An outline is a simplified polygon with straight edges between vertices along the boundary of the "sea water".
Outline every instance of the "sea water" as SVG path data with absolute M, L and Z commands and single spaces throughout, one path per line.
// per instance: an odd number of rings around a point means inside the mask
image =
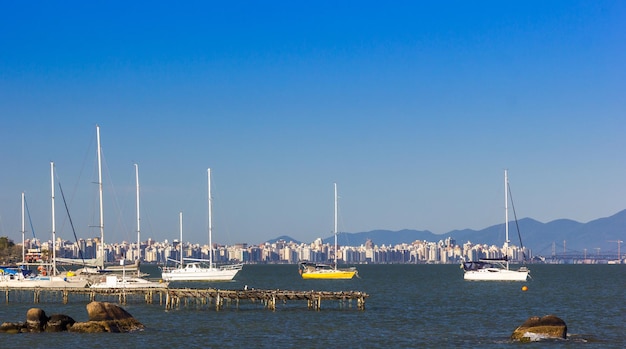
M 534 344 L 520 344 L 509 339 L 513 330 L 531 316 L 557 315 L 568 325 L 568 338 L 564 340 L 542 340 L 540 347 L 626 348 L 626 265 L 530 265 L 532 279 L 526 282 L 497 282 L 463 281 L 463 271 L 456 265 L 357 265 L 360 277 L 349 280 L 301 280 L 296 265 L 245 265 L 234 281 L 222 283 L 172 283 L 169 287 L 212 287 L 226 289 L 256 288 L 263 289 L 344 291 L 353 290 L 369 293 L 364 310 L 357 310 L 356 303 L 322 302 L 320 311 L 309 310 L 305 301 L 278 302 L 276 311 L 266 310 L 260 302 L 241 301 L 239 305 L 226 305 L 220 312 L 209 306 L 189 305 L 167 311 L 160 303 L 146 304 L 140 299 L 122 306 L 146 327 L 144 331 L 118 334 L 36 333 L 0 334 L 0 348 L 287 348 L 508 348 Z M 47 314 L 60 313 L 68 315 L 78 321 L 87 321 L 86 305 L 89 300 L 70 295 L 70 304 L 63 305 L 60 301 L 43 301 L 35 306 L 29 296 L 12 297 L 8 303 L 0 294 L 0 322 L 25 321 L 26 311 L 32 307 L 42 308 Z M 158 277 L 158 269 L 151 266 L 141 266 L 154 277 Z M 521 291 L 525 284 L 528 291 Z

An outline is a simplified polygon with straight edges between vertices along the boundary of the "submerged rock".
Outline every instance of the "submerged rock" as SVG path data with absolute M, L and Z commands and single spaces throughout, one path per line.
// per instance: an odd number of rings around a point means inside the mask
M 26 330 L 26 324 L 22 322 L 5 322 L 0 325 L 0 333 L 18 333 L 25 332 Z
M 536 341 L 542 339 L 565 339 L 567 335 L 567 327 L 565 321 L 554 315 L 547 315 L 542 317 L 535 316 L 531 317 L 518 327 L 516 328 L 511 336 L 511 339 L 525 342 Z
M 45 327 L 45 332 L 59 332 L 68 331 L 75 323 L 74 319 L 66 315 L 62 314 L 52 314 L 49 318 Z

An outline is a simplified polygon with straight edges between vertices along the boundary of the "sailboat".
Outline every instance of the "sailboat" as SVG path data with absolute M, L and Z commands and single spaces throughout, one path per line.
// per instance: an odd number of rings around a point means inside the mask
M 51 262 L 39 264 L 38 268 L 39 274 L 35 275 L 31 273 L 21 271 L 17 273 L 10 272 L 10 270 L 3 270 L 0 274 L 0 287 L 15 288 L 32 288 L 36 287 L 45 288 L 84 288 L 88 286 L 90 280 L 78 276 L 70 272 L 63 274 L 58 272 L 56 265 L 57 260 L 55 244 L 56 240 L 55 205 L 54 176 L 54 162 L 50 162 L 51 176 L 51 198 L 52 246 L 52 251 Z M 22 192 L 22 230 L 24 233 L 24 195 Z
M 334 241 L 335 245 L 334 250 L 334 263 L 333 265 L 322 263 L 300 262 L 299 265 L 299 270 L 300 274 L 303 279 L 351 279 L 358 273 L 355 267 L 348 268 L 338 268 L 337 265 L 338 245 L 337 240 L 338 229 L 337 218 L 338 211 L 337 192 L 337 184 L 334 182 Z
M 138 165 L 135 163 L 136 187 L 137 238 L 137 257 L 133 266 L 126 266 L 124 258 L 120 262 L 120 266 L 115 268 L 110 266 L 105 269 L 107 271 L 113 271 L 116 273 L 110 273 L 102 277 L 91 285 L 90 288 L 101 289 L 135 289 L 158 288 L 160 289 L 168 287 L 168 283 L 161 280 L 159 281 L 153 281 L 142 278 L 139 266 L 141 253 L 140 244 L 140 221 L 139 198 L 139 186 Z M 127 271 L 136 273 L 137 276 L 127 275 Z M 119 273 L 121 267 L 121 276 Z
M 181 237 L 180 242 L 180 261 L 178 267 L 173 269 L 165 268 L 162 269 L 162 279 L 165 281 L 231 281 L 242 268 L 244 264 L 225 265 L 217 267 L 213 262 L 212 225 L 212 208 L 211 185 L 211 171 L 209 167 L 207 171 L 208 181 L 208 224 L 209 246 L 209 260 L 185 258 L 183 257 L 182 222 L 182 212 L 180 215 L 180 233 Z M 191 261 L 188 263 L 184 263 L 185 260 Z
M 104 227 L 103 204 L 103 193 L 102 170 L 101 148 L 100 137 L 100 129 L 98 125 L 96 125 L 96 136 L 97 144 L 96 148 L 97 154 L 98 172 L 98 176 L 99 206 L 99 220 L 100 240 L 96 254 L 96 258 L 87 259 L 65 258 L 58 258 L 57 261 L 62 263 L 78 265 L 83 265 L 81 269 L 76 270 L 77 273 L 82 274 L 99 274 L 104 272 L 105 255 L 104 242 Z
M 481 259 L 478 261 L 463 262 L 461 266 L 464 271 L 464 280 L 481 281 L 526 281 L 529 275 L 529 269 L 523 266 L 516 270 L 511 269 L 508 256 L 504 258 L 494 259 Z M 504 173 L 505 197 L 505 235 L 504 250 L 508 252 L 509 243 L 508 210 L 508 194 L 509 190 L 508 173 L 506 169 Z

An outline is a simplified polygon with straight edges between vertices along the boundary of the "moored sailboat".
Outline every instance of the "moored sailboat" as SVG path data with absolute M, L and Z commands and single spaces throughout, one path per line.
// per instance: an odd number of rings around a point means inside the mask
M 62 273 L 58 272 L 56 263 L 57 261 L 55 244 L 56 240 L 55 199 L 54 180 L 54 162 L 50 162 L 51 184 L 51 212 L 52 234 L 52 251 L 50 263 L 37 263 L 37 269 L 40 274 L 35 274 L 22 268 L 15 271 L 9 268 L 3 269 L 0 273 L 0 287 L 13 288 L 32 288 L 36 287 L 43 288 L 86 288 L 89 284 L 90 280 L 76 275 L 72 272 Z M 24 237 L 24 194 L 22 194 L 22 234 Z M 22 264 L 26 264 L 24 260 Z M 22 244 L 24 247 L 24 240 Z
M 352 279 L 357 273 L 357 269 L 353 267 L 349 268 L 338 268 L 337 263 L 338 247 L 337 238 L 338 230 L 337 217 L 338 213 L 337 190 L 337 186 L 334 182 L 334 240 L 335 244 L 334 249 L 334 263 L 332 264 L 323 263 L 301 262 L 299 264 L 299 273 L 303 279 Z
M 188 259 L 184 258 L 183 253 L 182 226 L 182 213 L 180 213 L 180 260 L 177 268 L 163 268 L 161 278 L 166 281 L 229 281 L 233 279 L 242 268 L 243 264 L 224 265 L 219 267 L 214 264 L 213 259 L 212 230 L 212 208 L 211 185 L 211 173 L 210 168 L 207 170 L 208 182 L 208 224 L 209 246 L 209 260 L 199 259 Z M 185 264 L 185 260 L 192 262 Z
M 504 173 L 505 197 L 505 240 L 504 244 L 505 258 L 489 259 L 481 259 L 477 261 L 463 262 L 461 265 L 464 271 L 464 279 L 475 281 L 526 281 L 529 275 L 529 269 L 523 266 L 516 270 L 510 269 L 510 259 L 508 255 L 509 246 L 508 205 L 509 200 L 508 196 L 509 190 L 508 173 L 506 169 Z

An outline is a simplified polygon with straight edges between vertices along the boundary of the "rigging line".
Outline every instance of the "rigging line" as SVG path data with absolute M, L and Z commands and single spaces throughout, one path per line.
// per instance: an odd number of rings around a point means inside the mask
M 114 205 L 117 215 L 116 226 L 123 231 L 128 232 L 127 227 L 122 218 L 122 208 L 120 204 L 119 198 L 112 180 L 110 169 L 106 160 L 104 154 L 101 149 L 101 154 L 105 176 L 110 184 L 110 189 L 112 193 Z M 101 184 L 104 186 L 104 183 Z
M 83 262 L 83 267 L 86 267 L 83 254 L 79 244 L 72 220 L 69 211 L 65 198 L 60 182 L 58 182 L 60 191 L 61 193 L 65 208 L 68 216 L 69 222 L 73 232 L 76 242 L 78 246 L 79 256 L 80 258 Z
M 24 201 L 27 214 L 28 218 L 32 233 L 33 233 L 33 239 L 36 240 L 35 231 L 32 222 L 32 218 L 31 218 L 27 202 L 26 197 L 24 197 Z
M 520 242 L 520 246 L 523 256 L 524 263 L 526 260 L 526 255 L 524 251 L 521 235 L 514 205 L 511 191 L 509 182 L 508 184 L 507 182 L 508 193 L 509 191 L 509 197 L 510 199 L 513 212 L 516 226 L 519 240 Z

